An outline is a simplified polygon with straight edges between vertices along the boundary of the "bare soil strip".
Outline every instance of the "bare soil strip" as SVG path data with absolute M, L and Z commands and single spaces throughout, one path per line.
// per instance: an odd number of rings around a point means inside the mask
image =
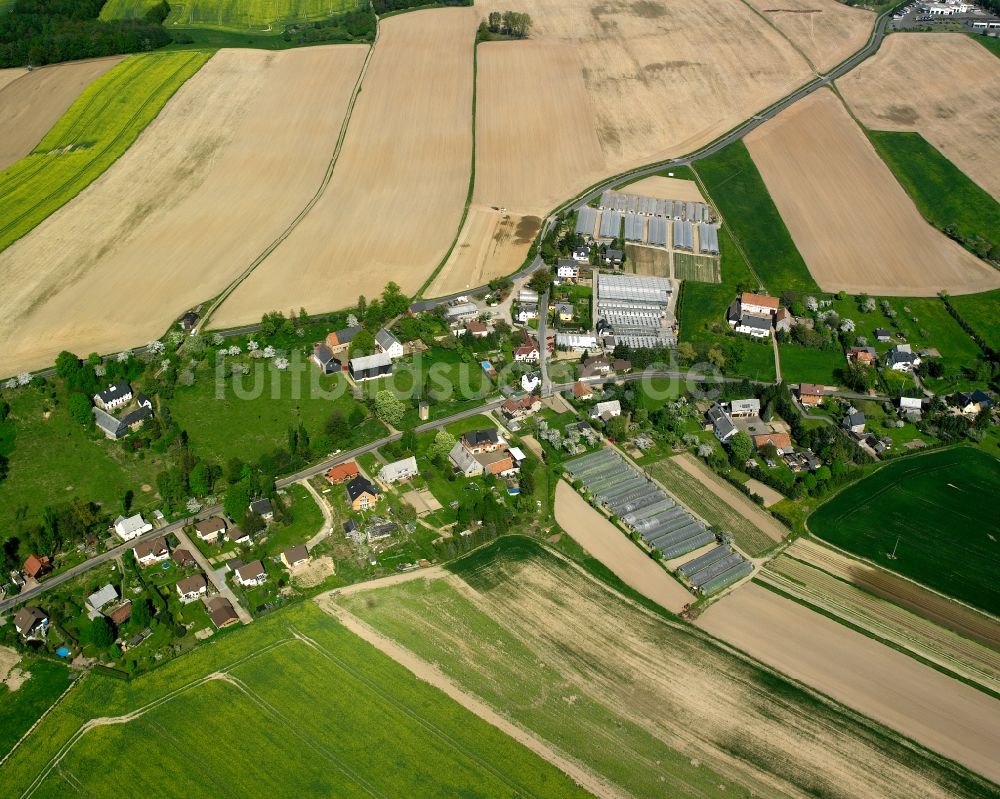
M 800 538 L 785 551 L 791 556 L 816 566 L 830 574 L 845 580 L 871 593 L 884 598 L 961 635 L 979 642 L 1000 652 L 1000 623 L 984 614 L 882 569 L 847 556 L 813 539 Z
M 629 586 L 663 607 L 677 613 L 695 598 L 688 592 L 610 522 L 591 506 L 565 481 L 560 481 L 556 488 L 555 509 L 556 522 L 579 544 Z
M 472 139 L 473 49 L 478 13 L 471 8 L 445 8 L 419 11 L 392 17 L 381 23 L 378 43 L 366 73 L 330 184 L 317 204 L 288 237 L 226 300 L 215 315 L 215 325 L 226 326 L 259 320 L 262 311 L 303 307 L 315 312 L 352 305 L 360 294 L 373 297 L 391 280 L 406 292 L 413 293 L 439 264 L 455 236 L 468 192 Z
M 316 190 L 338 138 L 348 100 L 368 48 L 336 45 L 272 53 L 247 49 L 219 51 L 174 97 L 122 158 L 78 197 L 0 255 L 0 271 L 7 287 L 0 304 L 6 323 L 0 332 L 1 374 L 50 364 L 60 350 L 111 352 L 155 339 L 182 312 L 222 290 L 296 215 Z M 289 307 L 267 303 L 265 310 Z
M 1000 273 L 981 261 L 927 223 L 834 93 L 824 89 L 811 94 L 749 134 L 744 140 L 773 199 L 814 278 L 824 290 L 903 296 L 931 296 L 942 290 L 961 295 L 1000 287 Z
M 94 80 L 122 61 L 125 56 L 112 56 L 104 58 L 45 66 L 31 71 L 12 69 L 0 71 L 0 170 L 5 169 L 16 161 L 28 155 L 85 88 Z
M 700 627 L 784 673 L 885 724 L 994 781 L 1000 780 L 1000 703 L 977 690 L 921 664 L 911 658 L 751 582 L 710 607 L 697 621 Z
M 836 82 L 852 110 L 867 127 L 878 130 L 917 131 L 981 187 L 1000 200 L 1000 84 L 1000 60 L 981 45 L 960 33 L 922 33 L 918 35 L 892 35 L 885 40 L 876 55 Z

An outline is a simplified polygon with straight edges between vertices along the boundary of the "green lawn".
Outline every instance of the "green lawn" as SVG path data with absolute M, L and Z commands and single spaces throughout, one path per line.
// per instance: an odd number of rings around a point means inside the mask
M 698 161 L 695 167 L 710 195 L 710 200 L 717 208 L 731 232 L 742 245 L 751 264 L 767 288 L 773 293 L 789 290 L 814 291 L 818 288 L 796 247 L 750 155 L 742 141 L 737 141 L 710 157 Z M 723 266 L 723 280 L 730 280 L 726 273 L 726 262 Z
M 972 35 L 971 37 L 995 55 L 1000 57 L 1000 39 L 987 37 L 980 35 Z
M 992 350 L 1000 352 L 1000 325 L 996 322 L 1000 314 L 1000 289 L 995 291 L 972 295 L 950 297 L 949 301 L 963 319 L 986 343 Z
M 171 11 L 165 23 L 169 30 L 172 25 L 229 29 L 241 31 L 270 32 L 280 33 L 285 26 L 297 22 L 308 22 L 327 18 L 344 12 L 353 10 L 359 6 L 357 0 L 184 0 L 170 3 Z M 141 18 L 153 7 L 158 4 L 158 0 L 108 0 L 100 15 L 101 20 Z
M 855 483 L 818 508 L 807 521 L 812 532 L 832 543 L 951 596 L 995 614 L 1000 613 L 1000 583 L 996 580 L 1000 565 L 1000 517 L 996 515 L 995 500 L 1000 492 L 1000 461 L 976 449 L 961 447 L 891 462 L 862 481 Z M 899 538 L 896 560 L 889 557 Z
M 751 272 L 742 253 L 737 248 L 728 225 L 722 225 L 719 230 L 719 239 L 721 255 L 721 282 L 736 287 L 741 287 L 746 290 L 757 290 L 758 282 Z
M 76 498 L 100 503 L 116 516 L 126 490 L 133 490 L 136 511 L 148 511 L 157 506 L 152 493 L 141 491 L 141 485 L 155 486 L 155 476 L 163 467 L 162 457 L 147 449 L 140 457 L 125 452 L 121 444 L 89 433 L 71 417 L 65 402 L 56 405 L 46 390 L 33 385 L 5 393 L 4 398 L 11 404 L 11 416 L 0 428 L 0 452 L 9 458 L 9 475 L 0 484 L 0 542 L 14 532 L 14 520 L 21 508 L 26 508 L 26 519 L 38 519 L 47 505 L 53 505 Z
M 727 308 L 736 296 L 736 291 L 731 285 L 721 284 L 712 284 L 689 281 L 684 283 L 678 312 L 679 332 L 679 340 L 694 343 L 701 341 L 713 341 L 717 335 L 712 328 L 721 333 L 728 331 L 728 324 L 725 317 Z
M 1000 248 L 1000 203 L 974 182 L 918 133 L 877 131 L 871 130 L 868 134 L 879 154 L 914 201 L 923 216 L 942 231 L 952 226 L 961 238 L 968 240 L 980 237 Z
M 174 418 L 189 435 L 195 451 L 218 464 L 234 456 L 250 462 L 287 443 L 288 428 L 304 425 L 314 445 L 327 444 L 330 452 L 336 449 L 347 450 L 386 435 L 386 429 L 376 419 L 370 418 L 358 425 L 346 439 L 328 440 L 323 427 L 335 407 L 348 416 L 358 408 L 367 415 L 367 410 L 354 399 L 345 378 L 337 374 L 324 376 L 308 362 L 291 366 L 287 371 L 279 371 L 266 362 L 254 363 L 255 371 L 238 383 L 227 378 L 218 383 L 211 368 L 199 370 L 194 386 L 178 386 L 174 397 L 169 403 Z M 327 453 L 325 449 L 312 453 L 318 457 Z
M 782 377 L 784 381 L 793 383 L 804 382 L 826 385 L 837 385 L 840 381 L 837 375 L 838 371 L 846 367 L 845 355 L 839 350 L 825 350 L 804 347 L 794 344 L 779 344 Z
M 293 521 L 287 526 L 277 523 L 269 526 L 266 540 L 260 545 L 254 548 L 253 553 L 255 557 L 277 556 L 286 549 L 297 544 L 303 544 L 321 530 L 324 520 L 321 510 L 307 490 L 302 485 L 292 484 L 286 488 L 286 500 L 291 500 L 288 509 Z M 341 486 L 333 489 L 343 491 Z
M 842 768 L 866 774 L 872 795 L 910 796 L 893 781 L 939 780 L 945 791 L 966 795 L 989 795 L 993 787 L 953 764 L 925 753 L 890 731 L 807 692 L 720 647 L 690 627 L 679 625 L 627 602 L 530 539 L 509 537 L 475 552 L 449 567 L 474 590 L 464 590 L 445 580 L 415 581 L 355 594 L 340 600 L 352 613 L 445 672 L 456 683 L 608 781 L 616 794 L 638 797 L 742 797 L 761 795 L 754 786 L 769 785 L 762 795 L 841 796 L 837 780 Z M 719 713 L 703 713 L 707 696 Z
M 102 174 L 123 154 L 181 85 L 207 61 L 212 53 L 191 50 L 177 53 L 149 53 L 132 56 L 89 85 L 32 152 L 0 174 L 0 250 L 7 247 L 77 195 Z
M 258 620 L 250 627 L 217 634 L 218 639 L 134 682 L 119 682 L 93 674 L 55 710 L 4 767 L 3 796 L 19 796 L 38 778 L 38 797 L 64 795 L 68 787 L 87 795 L 116 795 L 127 784 L 129 795 L 176 797 L 235 795 L 279 797 L 448 796 L 482 797 L 519 796 L 581 797 L 588 796 L 559 771 L 359 639 L 312 604 L 303 603 Z M 70 744 L 57 770 L 48 770 L 48 761 L 89 718 L 126 714 L 141 707 L 149 708 L 125 724 L 95 727 Z M 225 679 L 205 679 L 219 673 Z
M 21 660 L 17 668 L 28 671 L 30 675 L 16 691 L 9 690 L 5 684 L 0 683 L 0 717 L 4 720 L 0 726 L 0 758 L 6 755 L 21 737 L 64 691 L 70 685 L 70 673 L 66 666 L 47 660 Z

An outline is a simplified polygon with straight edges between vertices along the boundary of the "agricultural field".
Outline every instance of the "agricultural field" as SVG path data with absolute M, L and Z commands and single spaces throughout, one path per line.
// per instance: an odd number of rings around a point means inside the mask
M 223 289 L 285 228 L 315 192 L 328 165 L 367 47 L 340 45 L 271 53 L 247 49 L 219 51 L 172 99 L 129 151 L 93 186 L 0 255 L 0 270 L 11 276 L 11 286 L 0 303 L 8 323 L 0 333 L 0 374 L 49 365 L 69 341 L 77 351 L 109 353 L 157 338 L 178 315 Z M 182 52 L 169 55 L 135 56 L 89 88 L 88 92 L 140 59 L 205 58 L 204 54 Z M 278 308 L 290 307 L 269 302 L 257 314 Z
M 646 177 L 616 189 L 620 191 L 664 199 L 670 199 L 697 202 L 705 202 L 697 183 L 690 178 L 672 177 L 665 173 Z M 677 175 L 682 174 L 682 168 L 678 167 L 672 174 Z
M 806 57 L 818 72 L 829 70 L 866 44 L 875 20 L 874 12 L 831 0 L 791 0 L 776 8 L 765 0 L 749 0 L 750 4 L 767 19 L 779 28 Z
M 994 755 L 1000 743 L 1000 701 L 939 671 L 766 588 L 751 581 L 709 607 L 698 619 L 697 626 L 754 658 L 897 731 L 914 741 L 996 782 L 1000 776 L 1000 767 Z M 856 795 L 883 795 L 883 791 L 871 785 Z M 858 775 L 873 776 L 866 767 L 856 763 Z M 972 788 L 955 791 L 959 796 L 977 793 Z M 843 785 L 839 787 L 847 794 L 853 793 Z M 996 793 L 995 783 L 987 791 Z
M 293 23 L 314 21 L 355 9 L 358 4 L 353 0 L 184 0 L 170 4 L 171 12 L 165 21 L 166 26 L 211 27 L 244 31 L 281 32 L 284 27 Z M 150 9 L 158 4 L 158 0 L 109 0 L 101 11 L 100 18 L 104 20 L 143 18 Z
M 609 784 L 609 795 L 787 796 L 804 794 L 905 796 L 988 795 L 994 788 L 960 767 L 917 748 L 893 732 L 790 683 L 692 631 L 622 597 L 570 563 L 526 539 L 510 537 L 455 563 L 451 577 L 407 582 L 322 601 L 334 615 L 352 614 L 377 630 L 376 646 L 387 637 L 426 663 L 433 663 L 460 689 L 505 715 Z M 971 715 L 979 723 L 989 707 Z
M 764 554 L 783 539 L 787 531 L 777 520 L 732 486 L 720 479 L 689 454 L 681 454 L 646 466 L 646 470 L 687 507 L 715 528 L 733 535 L 734 543 L 747 554 L 754 557 Z
M 130 146 L 172 96 L 209 58 L 209 53 L 192 51 L 176 53 L 154 53 L 132 56 L 91 83 L 37 145 L 31 155 L 22 159 L 0 174 L 0 251 L 23 236 L 85 189 L 108 169 Z
M 918 35 L 892 35 L 886 38 L 877 54 L 836 82 L 848 104 L 863 125 L 872 130 L 917 132 L 946 158 L 996 199 L 1000 201 L 1000 172 L 995 166 L 1000 155 L 1000 127 L 996 123 L 1000 102 L 1000 61 L 977 41 L 965 35 L 953 33 L 922 33 Z
M 927 224 L 833 91 L 821 90 L 793 105 L 746 136 L 746 146 L 811 273 L 824 290 L 887 295 L 928 296 L 944 289 L 956 295 L 1000 287 L 1000 274 Z
M 69 786 L 92 795 L 114 792 L 124 783 L 136 794 L 188 797 L 218 790 L 279 797 L 321 794 L 347 797 L 407 795 L 418 784 L 428 796 L 546 795 L 556 797 L 582 797 L 587 795 L 556 769 L 369 646 L 309 604 L 301 604 L 234 632 L 128 684 L 92 674 L 67 697 L 5 766 L 2 796 L 56 796 Z M 219 746 L 225 740 L 240 740 L 240 746 Z M 107 717 L 124 717 L 120 724 L 108 724 Z M 115 769 L 101 767 L 113 758 Z
M 908 193 L 925 219 L 941 230 L 954 230 L 954 234 L 969 242 L 981 237 L 1000 252 L 1000 202 L 969 178 L 918 133 L 869 131 L 868 135 L 879 154 Z
M 825 385 L 838 385 L 840 381 L 838 376 L 839 370 L 845 369 L 847 364 L 844 353 L 840 349 L 828 350 L 804 347 L 794 344 L 779 344 L 779 350 L 782 376 L 783 380 L 792 383 L 804 382 Z
M 813 291 L 818 288 L 800 254 L 743 141 L 738 141 L 709 157 L 698 161 L 695 167 L 710 196 L 710 202 L 717 208 L 730 232 L 740 243 L 750 263 L 766 287 L 773 292 L 788 290 Z M 732 278 L 727 275 L 724 262 L 722 280 L 729 282 Z
M 87 86 L 123 60 L 121 55 L 106 58 L 52 65 L 30 71 L 14 69 L 0 70 L 0 108 L 4 108 L 0 120 L 0 170 L 5 170 L 17 161 L 29 155 L 43 137 L 69 108 Z
M 61 664 L 42 659 L 20 660 L 18 653 L 4 647 L 0 649 L 0 717 L 4 722 L 0 727 L 0 758 L 6 756 L 18 741 L 67 688 L 71 681 L 69 669 Z
M 1000 352 L 1000 328 L 997 324 L 997 313 L 1000 308 L 1000 290 L 974 295 L 957 296 L 948 299 L 959 314 L 986 343 L 992 350 Z
M 757 578 L 776 587 L 782 592 L 841 619 L 851 626 L 862 629 L 882 640 L 904 649 L 965 679 L 979 684 L 996 694 L 1000 691 L 1000 654 L 974 641 L 968 640 L 915 614 L 868 593 L 813 566 L 785 554 L 769 562 Z
M 720 271 L 719 260 L 713 257 L 696 255 L 675 251 L 673 254 L 675 278 L 679 280 L 691 280 L 712 283 L 720 283 Z
M 1000 525 L 991 502 L 1000 490 L 1000 461 L 978 449 L 958 447 L 889 463 L 858 483 L 853 484 L 819 507 L 809 518 L 808 527 L 814 534 L 845 550 L 992 614 L 1000 614 L 1000 586 L 995 579 L 1000 562 L 995 544 L 1000 535 Z
M 725 317 L 726 309 L 736 296 L 736 292 L 733 286 L 726 284 L 712 284 L 691 281 L 684 284 L 682 291 L 678 313 L 680 332 L 680 341 L 696 342 L 712 340 L 729 329 Z
M 291 235 L 237 288 L 219 310 L 214 322 L 223 327 L 257 320 L 267 308 L 300 308 L 316 311 L 345 307 L 360 295 L 373 296 L 393 280 L 408 294 L 414 293 L 437 267 L 455 237 L 468 193 L 472 151 L 473 48 L 479 13 L 471 8 L 441 8 L 390 17 L 381 23 L 379 40 L 366 73 L 329 186 Z

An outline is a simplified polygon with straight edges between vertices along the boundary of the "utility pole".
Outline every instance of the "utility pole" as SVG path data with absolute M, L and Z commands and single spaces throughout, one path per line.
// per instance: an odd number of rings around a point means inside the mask
M 896 558 L 896 553 L 900 537 L 901 536 L 897 535 L 897 539 L 894 546 L 892 553 L 889 554 L 889 558 L 895 560 Z

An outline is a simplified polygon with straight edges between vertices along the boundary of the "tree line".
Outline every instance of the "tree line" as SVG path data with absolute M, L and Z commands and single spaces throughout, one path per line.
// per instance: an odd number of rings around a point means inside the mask
M 382 14 L 430 5 L 433 6 L 468 6 L 472 5 L 472 0 L 372 0 L 371 6 L 373 11 L 377 14 Z

